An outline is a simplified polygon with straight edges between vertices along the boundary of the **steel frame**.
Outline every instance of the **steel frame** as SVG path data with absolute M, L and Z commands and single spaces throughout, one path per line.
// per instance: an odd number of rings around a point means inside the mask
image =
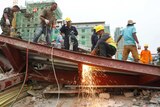
M 81 79 L 82 65 L 83 64 L 85 64 L 96 67 L 100 67 L 107 70 L 106 73 L 109 71 L 113 73 L 106 74 L 102 76 L 98 72 L 95 76 L 95 78 L 98 82 L 95 84 L 100 85 L 144 85 L 148 84 L 150 85 L 153 83 L 160 83 L 160 67 L 158 66 L 149 65 L 131 62 L 123 61 L 116 60 L 108 58 L 93 56 L 65 50 L 59 49 L 54 48 L 42 45 L 29 42 L 22 40 L 4 36 L 0 36 L 0 44 L 4 44 L 5 42 L 5 45 L 1 46 L 2 51 L 3 51 L 14 68 L 16 71 L 21 72 L 23 67 L 22 63 L 25 64 L 24 62 L 25 60 L 20 58 L 22 58 L 21 54 L 21 50 L 29 49 L 32 53 L 43 55 L 50 57 L 51 55 L 54 57 L 73 62 L 78 63 L 78 71 L 68 71 L 57 69 L 56 72 L 60 83 L 67 84 L 80 84 Z M 29 70 L 29 78 L 41 81 L 55 82 L 54 72 L 50 70 L 46 70 L 34 72 L 34 70 L 30 69 Z M 129 73 L 135 73 L 135 75 L 128 75 L 126 74 L 131 74 Z M 22 66 L 22 68 L 18 70 L 19 66 Z M 120 73 L 118 73 L 114 71 L 118 71 Z M 120 74 L 123 72 L 125 74 Z M 12 52 L 15 51 L 15 53 Z

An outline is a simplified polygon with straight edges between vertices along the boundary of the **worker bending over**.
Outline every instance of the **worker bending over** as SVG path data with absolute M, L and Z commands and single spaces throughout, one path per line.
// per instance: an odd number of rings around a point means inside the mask
M 9 7 L 4 9 L 2 19 L 1 17 L 1 22 L 0 25 L 1 23 L 2 34 L 5 35 L 10 36 L 12 25 L 12 21 L 14 17 L 14 13 L 20 11 L 20 8 L 16 5 L 11 8 L 9 8 Z
M 116 48 L 116 43 L 112 38 L 110 35 L 110 34 L 104 32 L 104 26 L 100 25 L 98 25 L 98 27 L 97 25 L 95 29 L 98 36 L 99 36 L 99 40 L 97 41 L 96 45 L 93 50 L 92 49 L 91 55 L 95 55 L 107 57 L 113 57 L 111 56 L 115 55 L 116 51 L 117 46 Z

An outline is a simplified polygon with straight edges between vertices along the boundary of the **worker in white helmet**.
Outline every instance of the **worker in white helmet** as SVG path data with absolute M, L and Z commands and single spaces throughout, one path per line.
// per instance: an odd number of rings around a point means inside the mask
M 138 38 L 136 34 L 136 29 L 134 25 L 135 24 L 137 24 L 132 20 L 128 20 L 127 25 L 127 27 L 122 30 L 121 34 L 118 39 L 117 41 L 117 45 L 118 43 L 123 36 L 124 40 L 124 45 L 123 52 L 123 56 L 122 60 L 127 60 L 128 58 L 129 53 L 131 52 L 135 62 L 138 62 L 139 60 L 138 52 L 137 48 L 140 49 L 141 49 L 141 46 L 140 46 Z M 137 42 L 137 47 L 136 45 Z
M 144 46 L 144 50 L 141 51 L 140 58 L 140 62 L 144 63 L 145 64 L 150 64 L 152 61 L 152 56 L 150 50 L 148 50 L 148 44 L 145 44 Z

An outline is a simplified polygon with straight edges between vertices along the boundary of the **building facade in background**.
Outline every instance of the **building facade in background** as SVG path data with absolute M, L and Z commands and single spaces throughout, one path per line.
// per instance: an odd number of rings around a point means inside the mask
M 24 9 L 22 9 L 22 11 L 16 14 L 16 34 L 19 38 L 19 36 L 24 40 L 34 41 L 33 40 L 36 28 L 40 25 L 40 18 L 39 18 L 41 13 L 43 9 L 48 8 L 54 0 L 44 1 L 38 1 L 34 2 L 30 0 L 27 0 L 26 3 L 26 8 Z M 105 25 L 105 21 L 100 21 L 96 22 L 76 22 L 71 24 L 76 27 L 78 31 L 78 35 L 77 38 L 79 43 L 79 47 L 84 48 L 82 49 L 89 50 L 90 52 L 92 44 L 91 43 L 91 36 L 93 33 L 93 27 L 100 24 L 104 26 L 105 26 L 105 32 L 111 33 L 110 32 L 110 26 Z M 62 13 L 59 6 L 55 12 L 55 13 L 57 20 L 56 29 L 53 29 L 51 35 L 51 41 L 54 41 L 56 38 L 60 33 L 59 29 L 60 29 L 63 24 Z M 45 41 L 45 35 L 43 35 L 40 39 L 41 42 Z
M 76 27 L 78 31 L 78 37 L 77 38 L 79 43 L 79 47 L 84 48 L 82 49 L 89 50 L 90 52 L 92 44 L 91 43 L 91 37 L 93 33 L 93 30 L 94 26 L 98 25 L 102 24 L 101 25 L 105 26 L 105 32 L 111 33 L 110 32 L 110 26 L 109 25 L 105 25 L 105 21 L 99 21 L 95 22 L 82 22 L 72 23 L 72 25 Z
M 116 59 L 122 60 L 122 55 L 123 51 L 124 41 L 123 37 L 122 37 L 118 44 L 117 51 L 116 55 L 115 56 Z M 114 40 L 117 41 L 120 35 L 121 35 L 122 27 L 117 27 L 114 32 Z

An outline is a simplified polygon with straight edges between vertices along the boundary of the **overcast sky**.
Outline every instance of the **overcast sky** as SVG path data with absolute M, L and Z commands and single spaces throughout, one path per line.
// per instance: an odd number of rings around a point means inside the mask
M 111 33 L 113 36 L 115 28 L 116 27 L 125 27 L 127 23 L 127 20 L 130 19 L 134 20 L 136 22 L 135 26 L 137 30 L 137 35 L 141 45 L 143 49 L 143 44 L 149 44 L 149 49 L 153 52 L 151 53 L 156 53 L 156 50 L 159 45 L 160 47 L 160 0 L 56 0 L 63 14 L 63 18 L 67 17 L 71 18 L 73 22 L 79 22 L 100 21 L 105 21 L 107 25 L 109 24 L 111 28 Z M 3 1 L 0 5 L 0 15 L 2 15 L 2 12 L 5 7 L 12 6 L 12 0 L 3 0 Z M 25 5 L 25 0 L 19 0 L 19 5 Z M 40 1 L 38 0 L 32 0 L 35 1 Z

